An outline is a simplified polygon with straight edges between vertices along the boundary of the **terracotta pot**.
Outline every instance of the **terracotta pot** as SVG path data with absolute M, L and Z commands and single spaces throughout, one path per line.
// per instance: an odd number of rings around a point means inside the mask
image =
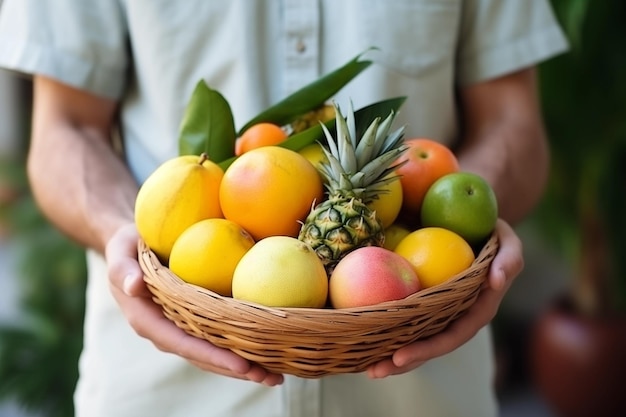
M 539 317 L 532 333 L 530 352 L 531 374 L 539 394 L 558 417 L 607 417 L 626 416 L 626 316 L 597 318 L 583 317 L 577 313 L 566 299 L 560 299 Z

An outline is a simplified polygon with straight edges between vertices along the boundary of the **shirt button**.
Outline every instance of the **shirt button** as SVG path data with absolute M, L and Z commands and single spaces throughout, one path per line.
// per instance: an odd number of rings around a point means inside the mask
M 297 41 L 296 46 L 296 51 L 301 54 L 305 52 L 306 50 L 306 45 L 304 41 L 300 39 L 300 40 Z

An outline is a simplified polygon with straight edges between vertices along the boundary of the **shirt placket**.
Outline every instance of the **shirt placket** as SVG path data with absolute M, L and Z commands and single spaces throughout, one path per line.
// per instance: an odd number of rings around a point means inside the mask
M 283 0 L 283 27 L 285 39 L 283 83 L 282 87 L 284 96 L 291 94 L 319 77 L 320 6 L 318 0 Z M 287 376 L 283 387 L 284 399 L 286 407 L 286 417 L 321 417 L 321 381 L 317 379 L 305 379 Z
M 283 386 L 283 391 L 285 407 L 285 417 L 323 417 L 321 413 L 322 408 L 321 399 L 321 379 L 307 379 L 290 376 L 286 376 Z
M 285 40 L 284 44 L 283 65 L 282 93 L 284 97 L 296 91 L 319 77 L 320 4 L 318 0 L 283 0 L 283 15 L 282 28 Z M 321 417 L 321 381 L 316 379 L 305 379 L 287 376 L 283 388 L 284 401 L 286 410 L 286 417 Z
M 320 29 L 320 6 L 318 0 L 284 0 L 283 18 L 285 41 L 284 65 L 283 90 L 283 96 L 291 94 L 306 84 L 315 80 L 319 75 L 319 51 Z

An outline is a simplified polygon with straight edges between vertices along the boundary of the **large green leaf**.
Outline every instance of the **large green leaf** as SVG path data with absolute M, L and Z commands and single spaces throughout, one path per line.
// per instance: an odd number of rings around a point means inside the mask
M 307 85 L 276 104 L 268 108 L 249 121 L 240 129 L 239 134 L 254 124 L 261 122 L 269 122 L 281 125 L 285 125 L 291 122 L 296 118 L 310 111 L 319 107 L 335 94 L 349 82 L 373 62 L 369 60 L 362 60 L 361 56 L 368 51 L 364 51 L 343 66 Z
M 383 119 L 388 116 L 391 111 L 397 112 L 406 100 L 407 96 L 401 96 L 399 97 L 391 98 L 370 104 L 360 109 L 355 112 L 355 120 L 357 135 L 361 136 L 367 128 L 376 117 L 380 117 Z
M 386 117 L 392 111 L 397 112 L 407 98 L 402 96 L 376 102 L 355 111 L 355 122 L 358 134 L 361 134 L 371 123 L 377 117 Z M 314 142 L 319 141 L 323 142 L 324 137 L 321 125 L 318 124 L 304 131 L 289 137 L 286 141 L 282 142 L 279 146 L 296 151 L 297 151 Z M 225 170 L 237 157 L 231 157 L 218 164 Z M 325 124 L 334 135 L 335 118 L 325 123 Z
M 373 103 L 355 111 L 355 122 L 357 130 L 357 134 L 360 136 L 376 117 L 384 118 L 392 111 L 397 112 L 406 99 L 406 97 L 397 97 L 380 101 Z M 316 141 L 323 140 L 322 126 L 318 124 L 302 132 L 290 136 L 287 140 L 280 144 L 280 146 L 297 151 L 310 144 Z M 326 125 L 334 135 L 335 119 L 326 122 Z
M 360 59 L 365 51 L 343 66 L 307 85 L 278 103 L 262 112 L 243 126 L 240 132 L 236 132 L 232 111 L 228 102 L 219 92 L 208 87 L 203 79 L 198 83 L 187 106 L 179 131 L 179 155 L 207 153 L 212 161 L 234 161 L 234 146 L 237 136 L 251 125 L 264 121 L 282 125 L 288 124 L 300 115 L 319 107 L 373 62 Z
M 198 82 L 186 109 L 179 131 L 179 154 L 182 155 L 206 153 L 211 161 L 222 161 L 233 156 L 236 133 L 233 116 L 229 103 L 219 92 L 209 87 L 202 79 Z

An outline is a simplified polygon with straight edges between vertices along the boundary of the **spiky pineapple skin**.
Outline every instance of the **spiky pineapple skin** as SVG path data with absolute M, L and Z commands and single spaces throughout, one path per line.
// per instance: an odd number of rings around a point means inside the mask
M 332 271 L 337 262 L 353 249 L 364 246 L 384 246 L 384 232 L 382 224 L 373 211 L 359 199 L 338 195 L 330 197 L 312 210 L 307 217 L 302 227 L 298 238 L 312 246 L 328 271 Z
M 406 148 L 403 142 L 404 127 L 390 133 L 390 127 L 396 112 L 391 111 L 387 118 L 375 117 L 362 134 L 357 133 L 354 111 L 352 105 L 345 119 L 337 104 L 333 103 L 335 118 L 335 137 L 324 124 L 321 124 L 327 142 L 322 148 L 327 160 L 318 167 L 328 191 L 328 199 L 312 209 L 302 226 L 299 238 L 314 248 L 330 274 L 337 262 L 354 249 L 369 245 L 384 246 L 384 233 L 382 224 L 375 214 L 367 205 L 371 200 L 377 198 L 381 186 L 388 182 L 387 177 L 398 167 L 395 163 Z

